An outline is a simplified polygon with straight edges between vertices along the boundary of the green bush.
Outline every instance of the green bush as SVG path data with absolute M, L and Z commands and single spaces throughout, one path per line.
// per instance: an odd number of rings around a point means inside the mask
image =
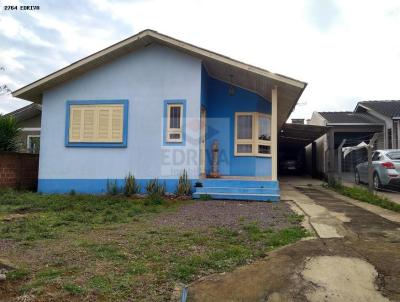
M 176 195 L 181 196 L 189 196 L 191 193 L 191 183 L 188 177 L 186 169 L 182 171 L 184 172 L 180 175 L 176 191 Z
M 117 183 L 117 180 L 107 180 L 107 193 L 110 195 L 118 195 L 120 192 L 121 191 Z
M 0 151 L 11 152 L 16 152 L 19 150 L 18 137 L 21 131 L 18 123 L 14 117 L 10 116 L 5 116 L 0 114 Z
M 137 182 L 134 176 L 130 173 L 125 177 L 124 194 L 127 196 L 134 195 L 140 193 L 140 186 Z
M 149 180 L 149 181 L 146 186 L 146 191 L 149 196 L 154 195 L 164 196 L 166 191 L 165 182 L 163 185 L 156 177 L 155 179 Z

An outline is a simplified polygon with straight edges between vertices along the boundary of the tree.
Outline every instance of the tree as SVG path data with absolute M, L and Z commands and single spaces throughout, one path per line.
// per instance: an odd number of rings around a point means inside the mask
M 7 85 L 3 84 L 0 83 L 0 95 L 7 94 L 11 93 L 11 91 L 8 87 Z M 1 66 L 0 67 L 0 71 L 5 71 L 5 67 Z
M 16 152 L 19 150 L 18 137 L 21 131 L 19 125 L 17 121 L 14 117 L 10 116 L 2 115 L 0 113 L 0 151 L 12 152 Z

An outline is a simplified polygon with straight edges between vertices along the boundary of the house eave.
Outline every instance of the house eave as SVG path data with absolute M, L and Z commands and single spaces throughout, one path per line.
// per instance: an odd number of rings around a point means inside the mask
M 282 84 L 293 86 L 299 89 L 304 89 L 307 83 L 278 74 L 273 73 L 261 68 L 244 63 L 219 54 L 193 45 L 156 32 L 152 30 L 144 30 L 136 35 L 119 42 L 84 58 L 42 78 L 19 89 L 12 92 L 12 96 L 40 103 L 43 91 L 53 87 L 76 76 L 84 73 L 97 67 L 97 66 L 115 59 L 137 48 L 145 47 L 153 42 L 156 42 L 179 50 L 201 59 L 215 61 L 219 63 L 226 64 L 252 74 L 264 77 Z

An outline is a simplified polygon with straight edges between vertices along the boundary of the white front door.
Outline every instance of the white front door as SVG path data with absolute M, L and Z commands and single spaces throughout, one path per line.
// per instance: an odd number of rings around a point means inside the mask
M 205 178 L 206 174 L 205 164 L 206 156 L 206 112 L 205 108 L 201 108 L 201 113 L 200 124 L 201 128 L 200 130 L 201 134 L 200 143 L 200 176 Z

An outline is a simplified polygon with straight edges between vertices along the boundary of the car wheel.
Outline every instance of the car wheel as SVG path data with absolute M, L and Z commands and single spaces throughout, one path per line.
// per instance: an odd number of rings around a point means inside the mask
M 379 190 L 381 188 L 381 184 L 379 176 L 376 172 L 373 176 L 373 182 L 374 188 L 375 190 Z
M 360 184 L 360 176 L 358 171 L 356 169 L 355 174 L 355 182 L 357 185 Z

